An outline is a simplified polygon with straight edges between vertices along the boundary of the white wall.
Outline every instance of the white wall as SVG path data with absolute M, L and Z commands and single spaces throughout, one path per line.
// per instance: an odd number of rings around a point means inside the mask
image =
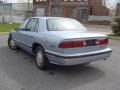
M 104 20 L 108 21 L 112 21 L 113 17 L 111 16 L 95 16 L 91 15 L 88 17 L 88 21 L 104 21 Z

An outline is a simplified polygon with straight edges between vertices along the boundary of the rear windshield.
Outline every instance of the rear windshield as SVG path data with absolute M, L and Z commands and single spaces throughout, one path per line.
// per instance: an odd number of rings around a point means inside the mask
M 67 18 L 53 18 L 51 19 L 47 19 L 47 27 L 49 31 L 86 31 L 86 29 L 81 23 L 76 20 Z

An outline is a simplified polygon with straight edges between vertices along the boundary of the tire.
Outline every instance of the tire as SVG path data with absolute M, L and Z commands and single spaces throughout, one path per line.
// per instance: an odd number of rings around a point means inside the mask
M 15 43 L 11 36 L 8 38 L 8 45 L 11 50 L 17 50 L 18 48 Z
M 43 49 L 39 46 L 39 47 L 36 48 L 35 53 L 35 59 L 36 57 L 35 63 L 38 68 L 42 70 L 44 70 L 48 68 L 49 64 L 49 62 L 47 58 Z

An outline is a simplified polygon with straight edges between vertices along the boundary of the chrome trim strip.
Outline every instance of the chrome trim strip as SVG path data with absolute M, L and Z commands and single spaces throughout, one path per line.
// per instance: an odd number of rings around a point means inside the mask
M 22 44 L 31 48 L 33 47 L 21 41 L 14 39 L 16 41 Z
M 88 37 L 84 38 L 85 37 L 81 38 L 77 38 L 65 39 L 61 41 L 70 41 L 73 40 L 71 41 L 78 40 L 85 40 L 98 39 L 108 39 L 108 37 Z

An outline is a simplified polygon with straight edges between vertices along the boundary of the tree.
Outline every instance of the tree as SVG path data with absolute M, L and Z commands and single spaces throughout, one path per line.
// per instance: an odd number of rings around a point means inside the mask
M 112 29 L 113 33 L 120 35 L 120 17 L 116 17 L 118 18 L 115 18 L 115 21 L 112 25 Z

